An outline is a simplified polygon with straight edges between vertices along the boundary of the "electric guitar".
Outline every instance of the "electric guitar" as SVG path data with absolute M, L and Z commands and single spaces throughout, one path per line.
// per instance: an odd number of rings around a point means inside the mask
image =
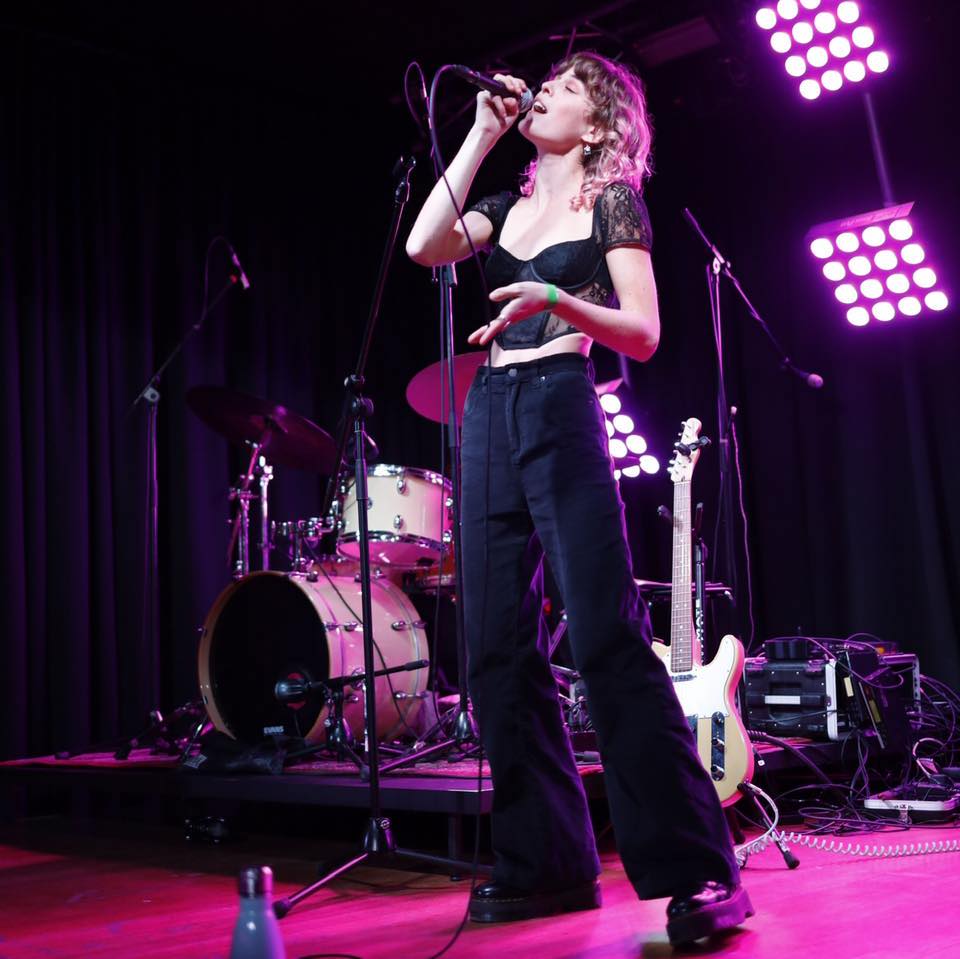
M 695 636 L 692 602 L 691 495 L 692 472 L 706 439 L 700 440 L 701 421 L 691 417 L 685 423 L 669 470 L 674 487 L 673 526 L 673 565 L 670 646 L 654 641 L 653 649 L 667 667 L 687 721 L 694 736 L 699 757 L 714 782 L 722 805 L 730 805 L 740 798 L 739 783 L 751 781 L 754 765 L 753 749 L 733 700 L 744 667 L 744 650 L 740 641 L 732 635 L 725 635 L 712 662 L 703 665 L 699 630 Z

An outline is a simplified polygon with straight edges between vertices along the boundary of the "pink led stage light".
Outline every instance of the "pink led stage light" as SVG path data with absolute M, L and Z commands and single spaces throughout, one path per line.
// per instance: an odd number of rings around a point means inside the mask
M 785 71 L 798 82 L 798 90 L 805 99 L 816 100 L 823 94 L 839 91 L 846 86 L 857 86 L 870 74 L 885 73 L 890 64 L 889 55 L 878 47 L 875 27 L 863 21 L 863 4 L 847 0 L 781 0 L 761 7 L 755 14 L 756 23 L 765 34 L 772 50 L 782 57 Z
M 844 306 L 847 321 L 855 326 L 867 326 L 871 321 L 888 322 L 897 317 L 914 317 L 926 311 L 941 312 L 947 309 L 949 302 L 936 266 L 932 265 L 927 247 L 918 237 L 912 202 L 821 224 L 808 231 L 807 240 L 810 251 L 817 261 L 822 274 L 831 285 L 835 298 Z
M 644 473 L 652 475 L 659 471 L 660 464 L 656 457 L 647 452 L 647 443 L 644 437 L 635 432 L 635 424 L 633 418 L 622 411 L 622 401 L 613 393 L 606 393 L 600 396 L 600 402 L 605 415 L 610 454 L 617 465 L 614 472 L 615 478 L 619 481 L 622 477 L 635 478 Z

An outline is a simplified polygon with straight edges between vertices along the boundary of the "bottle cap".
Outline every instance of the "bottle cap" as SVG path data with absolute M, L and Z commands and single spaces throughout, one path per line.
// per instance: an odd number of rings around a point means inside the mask
M 251 898 L 257 896 L 268 896 L 272 894 L 272 870 L 267 866 L 248 866 L 241 870 L 238 881 L 238 887 L 240 895 L 245 898 Z

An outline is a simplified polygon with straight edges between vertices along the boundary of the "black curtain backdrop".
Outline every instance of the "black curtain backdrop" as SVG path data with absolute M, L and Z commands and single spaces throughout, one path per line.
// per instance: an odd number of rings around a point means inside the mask
M 136 733 L 151 707 L 169 708 L 196 695 L 198 629 L 229 576 L 226 490 L 241 467 L 241 455 L 189 413 L 183 394 L 194 384 L 224 384 L 276 400 L 335 432 L 343 383 L 355 360 L 391 213 L 393 161 L 416 137 L 401 103 L 402 60 L 389 60 L 378 78 L 358 79 L 351 107 L 261 82 L 269 55 L 244 78 L 5 26 L 0 31 L 0 292 L 3 406 L 0 499 L 4 507 L 0 757 L 32 755 Z M 822 373 L 827 385 L 817 392 L 781 372 L 763 337 L 729 291 L 723 297 L 729 400 L 737 406 L 756 638 L 796 632 L 837 637 L 866 630 L 918 653 L 923 670 L 956 686 L 960 678 L 956 585 L 960 555 L 960 509 L 953 491 L 960 461 L 952 416 L 959 407 L 957 311 L 858 330 L 846 325 L 806 252 L 803 236 L 811 224 L 881 207 L 861 101 L 854 95 L 809 105 L 792 94 L 746 25 L 736 25 L 717 52 L 664 65 L 647 77 L 657 128 L 657 173 L 648 190 L 664 331 L 660 351 L 646 366 L 631 365 L 630 409 L 664 466 L 681 420 L 696 414 L 716 438 L 715 373 L 702 250 L 679 215 L 691 206 L 798 365 Z M 943 275 L 955 279 L 957 72 L 950 42 L 957 16 L 929 3 L 902 17 L 895 69 L 873 87 L 898 200 L 917 200 L 916 214 Z M 370 425 L 384 462 L 437 469 L 442 455 L 439 430 L 409 411 L 402 397 L 409 377 L 439 356 L 435 292 L 428 273 L 406 261 L 400 249 L 391 273 L 368 374 L 377 412 Z M 159 391 L 160 630 L 154 643 L 143 626 L 147 410 L 130 406 L 151 373 L 199 315 L 205 250 L 217 234 L 229 236 L 254 284 L 248 294 L 234 288 L 168 371 Z M 623 484 L 637 576 L 668 579 L 671 535 L 654 516 L 673 491 L 665 472 Z M 270 509 L 277 520 L 316 514 L 323 487 L 319 477 L 278 468 Z M 518 136 L 501 143 L 480 174 L 476 194 L 512 186 L 529 150 Z M 483 316 L 474 267 L 462 264 L 457 302 L 459 347 Z M 716 451 L 707 450 L 696 469 L 695 497 L 706 502 L 708 539 L 716 512 Z M 738 527 L 741 636 L 747 634 L 743 533 Z M 224 283 L 228 267 L 221 247 L 211 260 L 211 290 Z M 428 160 L 422 156 L 412 205 L 429 190 Z M 601 377 L 616 375 L 616 357 L 598 350 Z M 456 124 L 443 133 L 448 158 L 465 130 Z M 335 54 L 346 63 L 363 45 L 358 39 Z

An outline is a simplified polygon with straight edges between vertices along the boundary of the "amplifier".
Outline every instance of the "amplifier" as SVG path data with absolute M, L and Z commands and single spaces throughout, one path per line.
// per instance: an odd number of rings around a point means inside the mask
M 873 730 L 884 747 L 898 748 L 905 745 L 910 736 L 909 713 L 919 711 L 919 665 L 916 655 L 900 653 L 880 655 L 875 650 L 858 645 L 830 648 L 833 655 L 803 660 L 769 659 L 764 656 L 747 658 L 744 672 L 744 718 L 747 728 L 781 736 L 802 736 L 813 739 L 840 740 L 856 730 Z

